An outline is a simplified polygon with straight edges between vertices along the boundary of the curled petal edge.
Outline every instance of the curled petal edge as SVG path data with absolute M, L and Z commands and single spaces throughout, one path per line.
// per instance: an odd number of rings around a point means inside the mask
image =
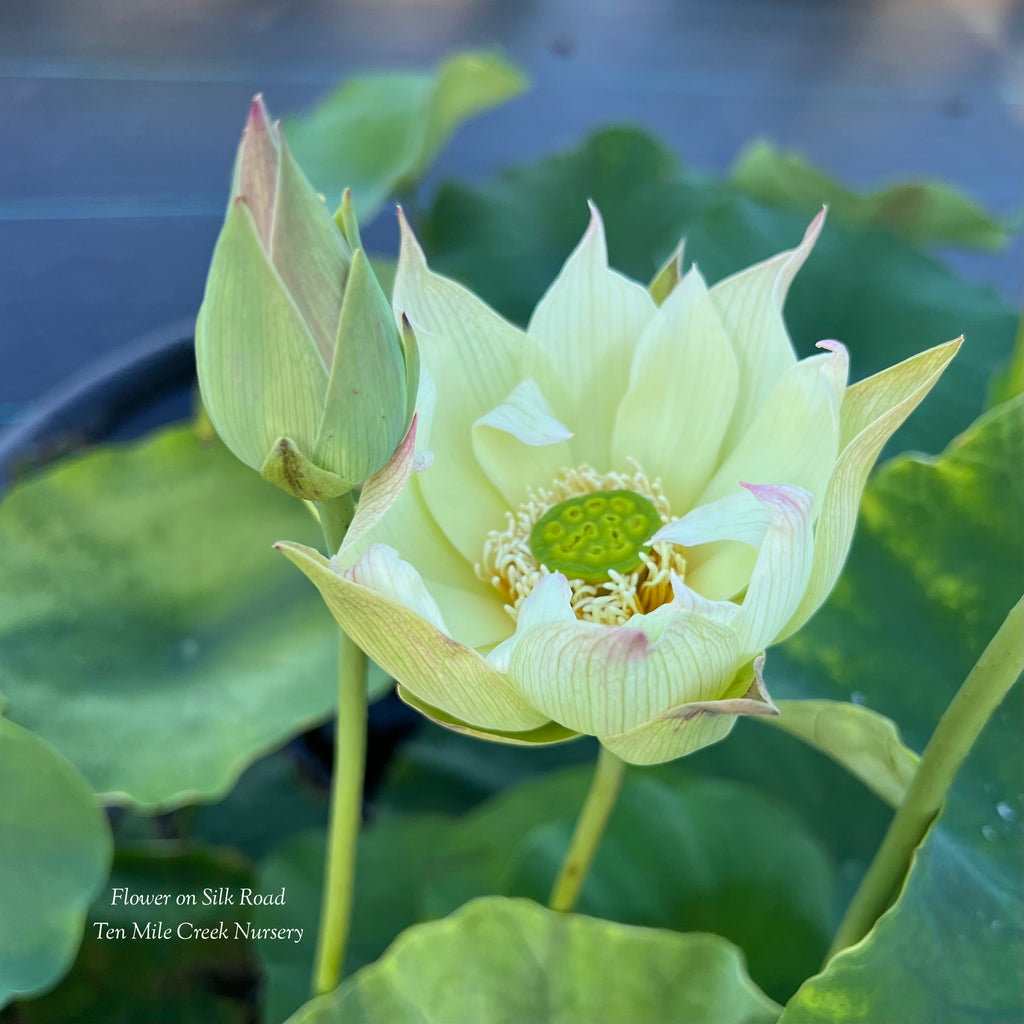
M 402 701 L 435 723 L 451 731 L 481 739 L 510 745 L 525 746 L 549 745 L 566 742 L 580 737 L 581 734 L 552 721 L 532 729 L 520 731 L 507 731 L 483 728 L 472 725 L 429 704 L 399 685 L 395 690 Z
M 767 691 L 763 678 L 765 656 L 761 654 L 737 673 L 737 681 L 742 685 L 748 672 L 753 671 L 753 679 L 742 695 L 714 701 L 702 701 L 683 704 L 664 712 L 651 721 L 619 735 L 598 737 L 604 746 L 623 760 L 635 765 L 651 765 L 673 760 L 720 741 L 728 735 L 739 716 L 776 716 L 780 713 Z

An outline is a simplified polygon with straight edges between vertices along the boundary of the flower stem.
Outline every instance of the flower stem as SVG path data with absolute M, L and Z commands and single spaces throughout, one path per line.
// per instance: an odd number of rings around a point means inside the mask
M 850 904 L 835 936 L 828 958 L 863 938 L 892 902 L 908 870 L 911 857 L 941 809 L 946 793 L 976 739 L 1024 668 L 1024 601 L 1023 597 L 1009 613 L 942 716 L 921 758 L 917 770 L 878 850 Z
M 549 900 L 549 906 L 555 910 L 567 912 L 574 908 L 619 792 L 626 764 L 602 746 L 588 793 L 571 839 L 569 848 Z
M 361 821 L 366 733 L 365 655 L 344 632 L 339 632 L 339 676 L 334 769 L 319 932 L 313 978 L 313 994 L 318 995 L 334 990 L 340 982 L 350 924 L 355 866 L 356 842 Z

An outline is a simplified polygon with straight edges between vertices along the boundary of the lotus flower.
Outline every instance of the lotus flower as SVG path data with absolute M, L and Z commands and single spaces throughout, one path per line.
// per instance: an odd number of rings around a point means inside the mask
M 418 359 L 410 330 L 400 331 L 360 244 L 354 214 L 342 204 L 342 226 L 337 225 L 291 156 L 278 124 L 271 124 L 261 97 L 254 99 L 237 157 L 232 200 L 215 250 L 196 327 L 197 368 L 203 398 L 214 428 L 235 455 L 276 485 L 301 498 L 326 501 L 348 493 L 387 463 L 407 430 L 417 387 Z
M 651 291 L 608 268 L 602 221 L 595 209 L 588 229 L 522 332 L 458 284 L 432 273 L 406 224 L 392 304 L 417 330 L 425 371 L 418 398 L 419 438 L 436 456 L 431 469 L 410 478 L 408 450 L 363 494 L 369 510 L 331 560 L 296 544 L 279 545 L 319 588 L 340 625 L 397 681 L 404 700 L 444 726 L 484 738 L 519 743 L 551 742 L 589 733 L 626 762 L 647 764 L 668 761 L 725 737 L 739 715 L 777 715 L 763 680 L 764 649 L 794 632 L 815 612 L 833 587 L 848 553 L 865 479 L 884 444 L 935 383 L 960 343 L 941 345 L 847 388 L 848 351 L 836 341 L 821 342 L 822 353 L 797 361 L 780 312 L 786 291 L 822 229 L 823 214 L 814 220 L 799 246 L 708 287 L 697 270 L 669 266 Z

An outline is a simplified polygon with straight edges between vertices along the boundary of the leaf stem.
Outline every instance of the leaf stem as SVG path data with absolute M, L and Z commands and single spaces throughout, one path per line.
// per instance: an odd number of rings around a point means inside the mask
M 601 745 L 593 778 L 569 845 L 567 853 L 549 900 L 550 909 L 567 912 L 574 908 L 621 787 L 626 764 Z
M 938 814 L 948 790 L 974 742 L 1024 668 L 1024 601 L 1023 597 L 1009 613 L 942 716 L 921 758 L 917 770 L 877 852 L 850 904 L 838 929 L 827 959 L 863 938 L 892 902 L 908 870 L 912 855 Z
M 339 674 L 334 769 L 319 932 L 313 976 L 313 995 L 331 992 L 340 982 L 350 926 L 356 853 L 356 843 L 361 822 L 366 735 L 365 655 L 343 631 L 339 631 Z

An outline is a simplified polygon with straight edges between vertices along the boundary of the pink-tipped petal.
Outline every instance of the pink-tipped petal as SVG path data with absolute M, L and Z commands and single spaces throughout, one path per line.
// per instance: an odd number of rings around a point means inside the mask
M 274 204 L 277 183 L 279 158 L 277 141 L 273 132 L 268 113 L 261 94 L 257 94 L 251 104 L 249 114 L 242 138 L 237 162 L 234 191 L 235 195 L 243 197 L 253 217 L 262 246 L 269 252 L 271 241 Z
M 753 676 L 749 687 L 743 696 L 710 701 L 698 701 L 680 705 L 665 712 L 651 721 L 623 734 L 600 737 L 603 746 L 628 763 L 643 765 L 663 763 L 689 754 L 725 738 L 731 730 L 739 716 L 778 716 L 779 711 L 769 697 L 762 678 L 764 656 L 759 656 L 747 670 Z

